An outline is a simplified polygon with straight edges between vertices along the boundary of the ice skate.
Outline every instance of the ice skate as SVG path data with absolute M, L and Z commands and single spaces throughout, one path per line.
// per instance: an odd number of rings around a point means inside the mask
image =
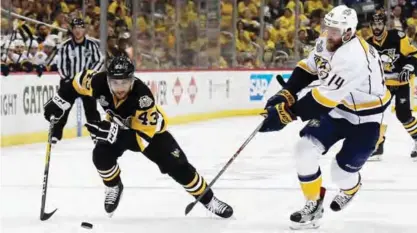
M 346 192 L 342 190 L 340 190 L 339 194 L 337 194 L 333 200 L 330 205 L 330 208 L 334 211 L 339 211 L 343 209 L 351 202 L 353 198 L 359 190 L 361 188 L 359 187 L 357 191 L 355 193 L 351 194 L 346 194 Z M 358 185 L 361 186 L 361 184 Z
M 105 211 L 108 213 L 109 217 L 112 217 L 114 212 L 117 208 L 119 203 L 122 196 L 123 190 L 124 188 L 122 182 L 120 181 L 116 186 L 112 187 L 106 187 L 105 196 L 105 204 L 104 202 Z
M 320 195 L 320 199 L 316 200 L 317 201 L 308 200 L 305 205 L 301 210 L 294 213 L 290 216 L 291 224 L 290 228 L 294 230 L 309 229 L 315 229 L 319 227 L 320 227 L 319 221 L 322 217 L 324 212 L 323 206 L 323 202 L 326 190 L 325 188 L 321 187 Z
M 226 203 L 218 199 L 214 196 L 213 197 L 209 203 L 205 205 L 204 206 L 210 211 L 220 217 L 224 218 L 228 218 L 232 216 L 233 214 L 233 210 L 231 206 L 230 206 Z

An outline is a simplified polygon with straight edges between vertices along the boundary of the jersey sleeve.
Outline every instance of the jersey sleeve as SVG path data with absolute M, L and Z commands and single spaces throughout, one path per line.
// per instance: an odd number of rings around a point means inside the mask
M 294 105 L 292 107 L 293 112 L 303 120 L 307 120 L 316 118 L 328 112 L 334 108 L 354 89 L 364 81 L 364 77 L 368 77 L 367 72 L 369 72 L 366 68 L 366 62 L 361 59 L 349 57 L 341 53 L 335 53 L 330 63 L 332 69 L 322 79 L 323 83 L 319 86 L 314 88 L 302 98 Z
M 409 39 L 405 34 L 400 40 L 400 52 L 403 56 L 407 57 L 406 62 L 407 63 L 403 65 L 409 64 L 414 66 L 415 68 L 417 65 L 417 48 L 413 45 L 410 43 Z
M 76 75 L 73 80 L 72 83 L 72 85 L 76 92 L 80 95 L 88 96 L 92 96 L 93 91 L 92 82 L 93 76 L 97 73 L 93 70 L 84 70 Z
M 96 73 L 94 71 L 90 70 L 84 70 L 76 75 L 72 81 L 66 82 L 62 82 L 58 91 L 58 94 L 64 99 L 72 104 L 78 96 L 92 96 L 93 90 L 93 86 L 92 82 L 93 78 Z

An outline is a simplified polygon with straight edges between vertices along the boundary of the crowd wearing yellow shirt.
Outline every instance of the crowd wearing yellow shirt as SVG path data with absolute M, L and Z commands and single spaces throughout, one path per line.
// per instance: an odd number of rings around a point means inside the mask
M 211 16 L 207 14 L 208 10 L 206 1 L 188 0 L 179 1 L 173 0 L 151 0 L 137 1 L 139 10 L 133 13 L 132 8 L 135 0 L 109 0 L 107 11 L 108 36 L 113 40 L 123 38 L 128 43 L 135 42 L 135 58 L 139 68 L 147 68 L 157 60 L 159 65 L 167 69 L 172 68 L 195 66 L 218 68 L 228 68 L 234 65 L 242 65 L 249 64 L 253 67 L 261 66 L 274 60 L 275 53 L 285 54 L 290 58 L 305 55 L 322 30 L 321 26 L 325 14 L 333 8 L 332 4 L 339 1 L 328 0 L 218 0 L 219 15 Z M 49 0 L 44 2 L 33 0 L 15 0 L 10 3 L 13 12 L 37 19 L 62 28 L 69 28 L 68 23 L 69 19 L 82 16 L 80 1 L 70 0 Z M 87 32 L 91 37 L 99 38 L 101 8 L 99 0 L 86 0 L 85 19 Z M 413 9 L 411 17 L 404 18 L 407 28 L 404 29 L 415 44 L 415 33 L 417 26 L 417 9 Z M 366 38 L 372 35 L 369 26 L 362 23 L 363 27 L 358 28 L 357 35 Z M 28 29 L 34 36 L 40 31 L 37 25 L 20 21 L 19 25 L 25 24 Z M 2 17 L 2 29 L 10 23 L 7 18 Z M 221 33 L 208 29 L 216 26 L 216 22 Z M 67 35 L 60 33 L 59 38 L 63 41 Z M 57 32 L 49 28 L 47 34 L 53 34 Z M 265 61 L 264 52 L 268 52 L 268 61 Z M 260 5 L 265 3 L 263 11 Z M 214 40 L 213 34 L 218 35 Z M 264 20 L 260 19 L 263 14 Z

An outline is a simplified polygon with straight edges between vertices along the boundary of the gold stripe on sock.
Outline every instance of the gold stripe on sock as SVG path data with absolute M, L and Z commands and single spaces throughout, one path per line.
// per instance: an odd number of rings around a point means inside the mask
M 358 184 L 353 188 L 349 190 L 344 190 L 344 193 L 350 195 L 352 195 L 356 193 L 359 189 L 361 185 L 361 183 Z
M 189 184 L 183 186 L 186 188 L 190 188 L 194 186 L 197 182 L 199 177 L 198 173 L 195 173 L 195 175 L 193 179 Z
M 321 174 L 318 178 L 312 181 L 308 182 L 304 182 L 300 181 L 301 188 L 307 200 L 312 200 L 314 201 L 319 199 L 320 197 L 320 190 L 322 183 L 322 177 Z
M 413 118 L 415 119 L 413 121 L 409 123 L 403 124 L 404 128 L 406 128 L 407 129 L 413 127 L 416 123 L 417 125 L 417 118 Z
M 202 186 L 195 192 L 190 192 L 191 195 L 196 196 L 197 196 L 203 193 L 206 188 L 206 186 L 207 186 L 205 181 L 203 179 Z
M 113 176 L 112 176 L 108 178 L 103 178 L 104 181 L 110 181 L 117 177 L 120 173 L 120 171 L 122 170 L 118 169 Z

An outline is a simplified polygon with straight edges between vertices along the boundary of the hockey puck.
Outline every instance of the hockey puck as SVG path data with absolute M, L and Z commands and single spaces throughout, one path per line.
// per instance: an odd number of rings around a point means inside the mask
M 81 225 L 81 227 L 88 229 L 92 229 L 93 227 L 94 226 L 90 223 L 86 222 L 82 222 Z

